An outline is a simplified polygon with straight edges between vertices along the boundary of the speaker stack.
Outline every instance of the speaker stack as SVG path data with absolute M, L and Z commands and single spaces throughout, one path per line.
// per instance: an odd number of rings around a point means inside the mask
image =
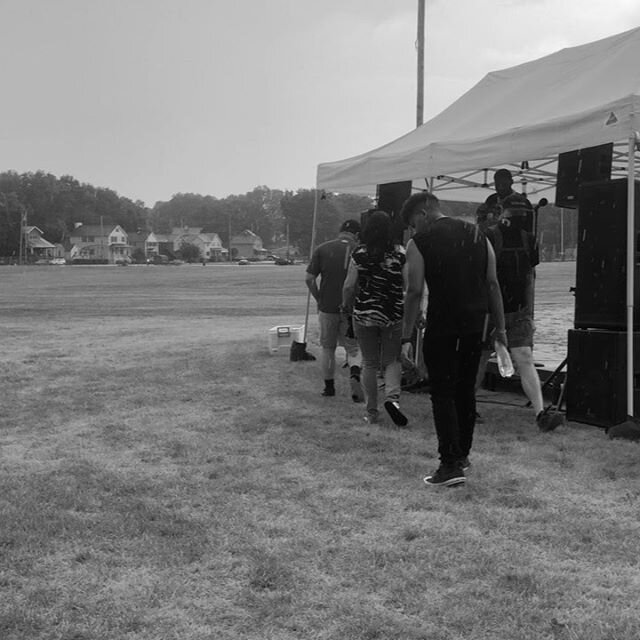
M 403 204 L 411 195 L 412 187 L 412 181 L 404 181 L 400 182 L 388 183 L 377 185 L 377 209 L 384 211 L 392 217 L 394 241 L 398 244 L 404 244 L 404 236 L 405 226 L 400 216 L 400 212 Z
M 583 183 L 578 192 L 578 235 L 574 329 L 568 332 L 568 360 L 566 389 L 567 419 L 603 427 L 610 427 L 625 420 L 627 405 L 626 374 L 626 333 L 627 179 Z M 635 182 L 634 238 L 635 254 L 634 267 L 634 387 L 640 388 L 640 257 L 638 240 L 640 236 L 640 183 Z

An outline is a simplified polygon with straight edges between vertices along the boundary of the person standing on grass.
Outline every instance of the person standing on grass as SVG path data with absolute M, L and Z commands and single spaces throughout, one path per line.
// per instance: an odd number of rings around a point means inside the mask
M 324 389 L 321 395 L 327 397 L 335 396 L 335 352 L 338 345 L 343 346 L 347 354 L 347 361 L 350 366 L 350 385 L 353 402 L 363 402 L 363 393 L 360 381 L 360 355 L 356 338 L 347 336 L 348 320 L 339 312 L 342 299 L 342 290 L 352 252 L 357 243 L 357 238 L 360 231 L 360 223 L 356 220 L 347 220 L 342 224 L 337 238 L 319 245 L 314 251 L 306 272 L 306 284 L 318 305 L 318 311 L 320 334 L 320 342 L 322 349 L 320 361 L 324 384 Z M 320 276 L 320 285 L 316 282 Z
M 511 355 L 521 380 L 522 388 L 533 407 L 538 428 L 544 432 L 551 431 L 564 423 L 563 414 L 544 406 L 540 380 L 533 360 L 533 337 L 535 329 L 533 319 L 533 308 L 535 273 L 535 266 L 539 263 L 537 243 L 534 234 L 527 231 L 527 220 L 532 211 L 529 201 L 519 194 L 512 194 L 502 201 L 503 210 L 498 223 L 485 231 L 495 251 L 497 275 L 503 300 L 507 333 Z M 491 353 L 485 346 L 482 356 L 477 383 L 483 375 Z
M 488 309 L 496 326 L 495 339 L 507 345 L 501 295 L 495 269 L 495 257 L 490 244 L 476 225 L 444 216 L 436 197 L 425 191 L 412 196 L 404 203 L 401 214 L 404 222 L 417 231 L 407 246 L 408 286 L 405 299 L 402 343 L 409 343 L 418 316 L 425 282 L 428 290 L 427 318 L 423 347 L 424 360 L 427 367 L 440 462 L 438 470 L 423 479 L 428 486 L 452 486 L 465 482 L 465 471 L 470 465 L 469 459 L 475 424 L 475 385 Z
M 366 404 L 366 422 L 378 423 L 378 371 L 382 372 L 385 385 L 385 409 L 395 424 L 402 427 L 409 422 L 400 409 L 401 373 L 401 338 L 403 307 L 403 292 L 406 287 L 406 261 L 404 248 L 393 241 L 392 222 L 388 214 L 382 211 L 372 211 L 361 233 L 361 244 L 353 251 L 342 295 L 342 310 L 345 315 L 352 317 L 354 330 L 362 355 L 362 380 Z
M 502 214 L 504 200 L 517 193 L 513 190 L 513 177 L 511 171 L 505 168 L 500 168 L 494 174 L 494 183 L 495 193 L 488 196 L 484 203 L 479 206 L 476 212 L 477 225 L 485 234 L 488 228 L 497 224 Z M 493 349 L 492 341 L 488 338 L 483 348 L 483 352 L 476 382 L 476 391 L 482 387 L 489 355 L 485 353 L 487 349 Z M 531 229 L 533 224 L 533 208 L 528 200 L 526 200 L 529 207 L 530 213 L 526 221 L 527 229 Z M 485 423 L 483 419 L 476 411 L 476 423 L 480 424 Z

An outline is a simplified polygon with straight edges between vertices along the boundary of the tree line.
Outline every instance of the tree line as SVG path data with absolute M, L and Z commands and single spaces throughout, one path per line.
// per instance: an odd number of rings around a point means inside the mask
M 7 171 L 0 174 L 0 256 L 17 255 L 22 215 L 26 214 L 27 224 L 41 229 L 45 238 L 51 242 L 65 244 L 77 223 L 90 224 L 119 225 L 128 232 L 146 232 L 167 233 L 174 227 L 199 227 L 206 233 L 217 233 L 226 247 L 230 237 L 248 228 L 259 236 L 266 247 L 283 246 L 287 240 L 304 255 L 308 255 L 312 239 L 313 215 L 317 200 L 316 245 L 334 237 L 341 223 L 346 219 L 357 218 L 374 203 L 368 196 L 346 194 L 318 193 L 313 189 L 280 190 L 261 185 L 246 193 L 223 198 L 191 193 L 176 193 L 170 200 L 157 202 L 150 208 L 141 201 L 133 201 L 109 189 L 80 182 L 71 176 L 58 177 L 42 171 L 21 173 Z M 575 245 L 576 216 L 565 209 L 564 232 L 560 231 L 560 210 L 550 206 L 540 210 L 539 231 L 545 247 L 560 246 L 562 235 L 565 247 Z M 442 208 L 450 215 L 474 218 L 477 203 L 445 202 Z

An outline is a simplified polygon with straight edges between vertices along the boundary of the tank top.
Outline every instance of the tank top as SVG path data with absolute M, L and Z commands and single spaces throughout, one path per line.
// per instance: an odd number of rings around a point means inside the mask
M 486 283 L 487 255 L 486 238 L 476 225 L 457 219 L 442 217 L 433 222 L 428 229 L 415 235 L 413 239 L 424 260 L 425 270 L 425 280 L 428 288 L 427 331 L 430 335 L 465 335 L 482 332 L 488 310 L 488 295 Z

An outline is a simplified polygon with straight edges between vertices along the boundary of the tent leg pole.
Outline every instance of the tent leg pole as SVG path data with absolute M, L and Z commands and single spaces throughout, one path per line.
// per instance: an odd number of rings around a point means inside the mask
M 629 137 L 628 156 L 627 205 L 627 247 L 626 284 L 627 340 L 627 413 L 631 419 L 634 415 L 634 382 L 633 378 L 634 366 L 634 351 L 633 347 L 634 339 L 634 285 L 635 253 L 635 160 L 636 135 L 635 133 Z
M 313 253 L 315 242 L 316 228 L 318 205 L 318 189 L 314 189 L 314 204 L 312 226 L 312 233 L 310 250 L 309 255 L 311 257 Z M 303 338 L 303 342 L 306 343 L 308 328 L 308 324 L 311 296 L 310 289 L 307 294 L 307 297 Z

